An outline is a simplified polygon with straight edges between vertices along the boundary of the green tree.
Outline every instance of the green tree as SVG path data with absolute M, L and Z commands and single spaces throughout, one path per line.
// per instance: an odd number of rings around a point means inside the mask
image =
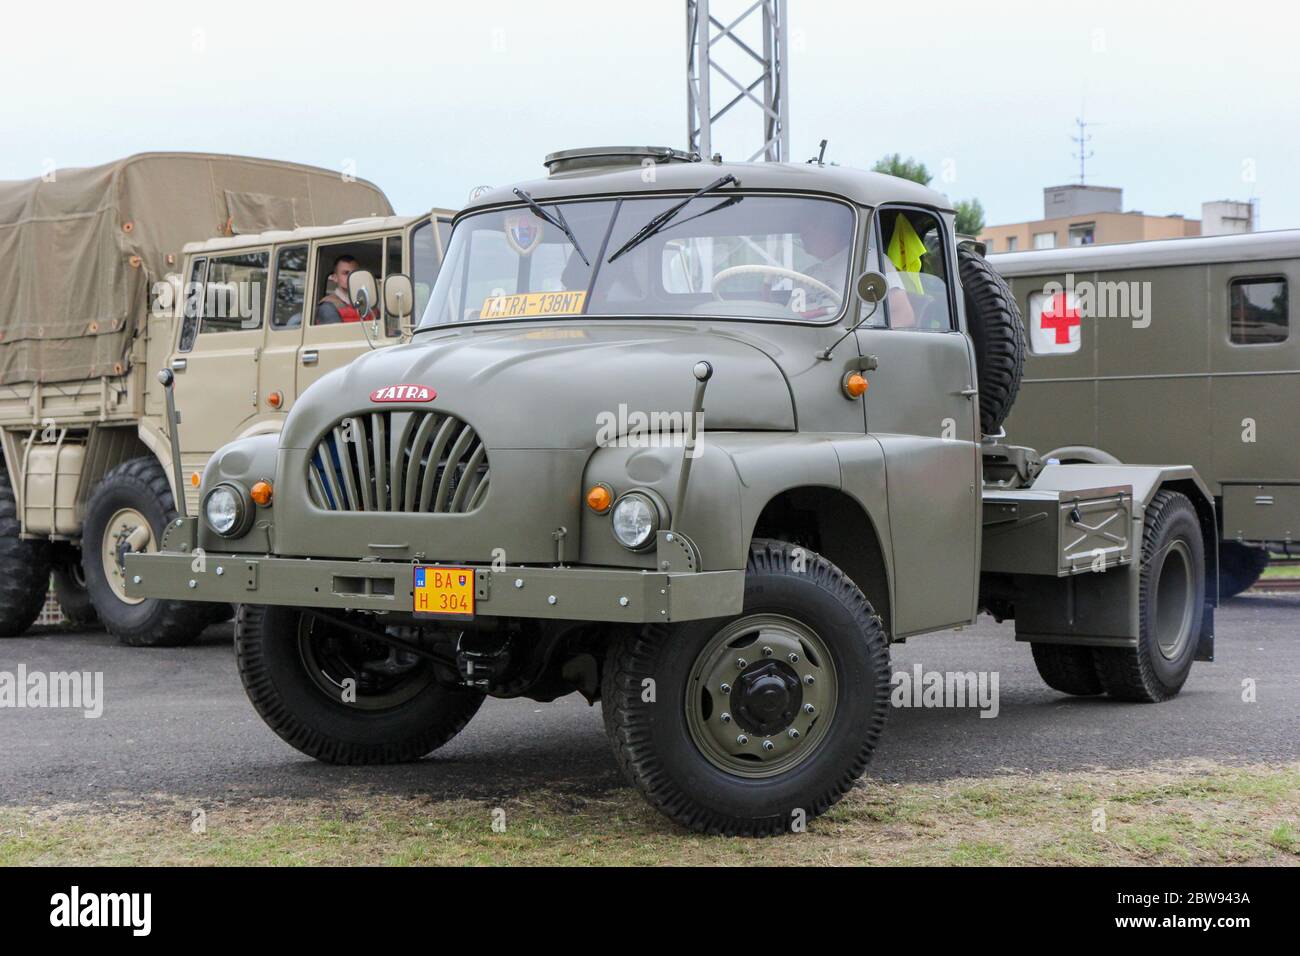
M 982 205 L 978 199 L 959 200 L 955 205 L 955 227 L 958 234 L 978 237 L 985 227 L 985 215 Z
M 885 156 L 876 162 L 872 168 L 874 172 L 883 173 L 912 181 L 924 185 L 929 185 L 932 177 L 923 163 L 911 157 L 904 159 L 899 152 Z

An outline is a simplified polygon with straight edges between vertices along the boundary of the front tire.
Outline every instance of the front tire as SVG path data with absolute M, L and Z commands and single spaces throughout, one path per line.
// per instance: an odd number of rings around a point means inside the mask
M 176 515 L 171 489 L 161 465 L 153 457 L 141 457 L 124 463 L 109 471 L 96 487 L 88 502 L 83 529 L 82 566 L 90 599 L 104 627 L 125 645 L 158 647 L 186 645 L 194 641 L 209 622 L 212 611 L 208 603 L 155 599 L 133 599 L 125 595 L 124 553 L 157 551 L 165 527 Z
M 236 617 L 235 647 L 238 670 L 247 695 L 260 716 L 275 733 L 300 752 L 324 762 L 338 764 L 388 764 L 416 760 L 446 743 L 462 730 L 483 703 L 483 692 L 439 682 L 430 662 L 340 628 L 296 608 L 240 605 Z
M 7 471 L 0 466 L 0 638 L 21 636 L 39 616 L 49 590 L 51 561 L 48 543 L 44 541 L 25 540 L 20 537 L 21 528 L 14 494 Z
M 1160 490 L 1147 508 L 1142 547 L 1139 596 L 1140 634 L 1135 648 L 1093 648 L 1098 678 L 1108 694 L 1118 699 L 1141 702 L 1159 702 L 1177 696 L 1187 678 L 1194 660 L 1204 612 L 1205 594 L 1204 546 L 1198 517 L 1191 501 L 1184 494 Z
M 845 794 L 864 771 L 879 740 L 889 708 L 889 652 L 880 619 L 857 586 L 832 563 L 818 555 L 779 541 L 757 541 L 752 545 L 746 572 L 744 608 L 738 617 L 650 627 L 613 645 L 607 657 L 602 692 L 605 726 L 620 768 L 651 804 L 673 820 L 695 831 L 732 835 L 771 835 L 825 812 Z

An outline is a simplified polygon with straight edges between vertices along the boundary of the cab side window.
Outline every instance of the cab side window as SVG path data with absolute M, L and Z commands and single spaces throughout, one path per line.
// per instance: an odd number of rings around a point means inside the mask
M 1289 308 L 1287 280 L 1279 276 L 1234 278 L 1229 285 L 1230 342 L 1234 344 L 1251 345 L 1283 342 L 1289 337 Z
M 439 269 L 439 258 L 434 223 L 430 221 L 419 226 L 411 233 L 411 278 L 414 289 L 414 304 L 413 319 L 418 322 L 426 307 Z M 439 229 L 444 224 L 439 221 Z
M 211 258 L 206 285 L 202 299 L 202 310 L 199 335 L 226 332 L 261 329 L 268 282 L 269 253 L 262 251 Z
M 186 353 L 192 349 L 198 329 L 199 318 L 202 310 L 202 302 L 207 263 L 207 258 L 198 258 L 192 261 L 190 274 L 183 293 L 184 310 L 178 350 Z
M 312 325 L 333 325 L 341 323 L 356 323 L 361 319 L 351 307 L 347 289 L 336 289 L 335 275 L 342 265 L 344 271 L 365 270 L 375 278 L 377 286 L 385 273 L 384 239 L 377 238 L 318 247 L 316 287 L 311 307 L 313 314 Z M 377 309 L 382 307 L 382 302 L 374 304 Z M 359 338 L 365 333 L 356 329 Z
M 306 277 L 308 258 L 308 246 L 302 245 L 283 248 L 277 252 L 273 307 L 271 323 L 273 329 L 297 328 L 301 326 L 306 287 Z
M 400 236 L 388 236 L 385 240 L 385 266 L 382 278 L 386 280 L 388 276 L 403 272 L 402 263 L 402 241 Z M 395 337 L 401 334 L 400 320 L 398 316 L 388 314 L 381 280 L 379 284 L 379 307 L 383 316 L 384 334 L 389 337 Z
M 930 331 L 950 331 L 954 328 L 950 294 L 951 275 L 943 226 L 938 216 L 922 209 L 882 209 L 877 216 L 879 235 L 872 237 L 872 245 L 879 249 L 879 260 L 889 288 L 884 305 L 884 316 L 889 328 Z M 880 324 L 874 316 L 869 325 Z

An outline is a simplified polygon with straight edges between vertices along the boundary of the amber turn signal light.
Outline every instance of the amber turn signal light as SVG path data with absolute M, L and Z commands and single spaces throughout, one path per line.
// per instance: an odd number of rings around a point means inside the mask
M 257 505 L 265 507 L 270 504 L 273 494 L 273 487 L 269 482 L 262 480 L 258 480 L 251 488 L 249 493 L 251 498 Z
M 268 405 L 274 408 L 280 408 L 283 402 L 283 394 L 278 389 L 268 394 L 266 401 Z
M 200 486 L 201 480 L 200 474 L 197 472 L 192 473 L 190 481 L 192 486 L 196 488 Z
M 843 382 L 843 389 L 847 397 L 851 399 L 856 399 L 862 396 L 868 390 L 868 381 L 861 373 L 856 371 L 848 373 Z
M 587 506 L 595 513 L 602 514 L 609 510 L 612 503 L 612 493 L 609 488 L 603 485 L 595 485 L 587 492 L 586 499 Z

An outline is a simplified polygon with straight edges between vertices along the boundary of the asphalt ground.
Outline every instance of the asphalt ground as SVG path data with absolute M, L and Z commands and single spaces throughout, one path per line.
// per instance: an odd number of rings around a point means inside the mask
M 33 806 L 174 800 L 349 795 L 360 793 L 422 794 L 434 798 L 502 799 L 537 789 L 585 794 L 624 787 L 605 739 L 599 711 L 575 694 L 547 705 L 525 700 L 489 700 L 459 738 L 418 763 L 389 767 L 337 767 L 320 764 L 294 751 L 267 728 L 248 703 L 235 670 L 231 623 L 210 628 L 196 646 L 173 649 L 129 649 L 102 632 L 35 631 L 21 638 L 0 641 L 0 671 L 86 671 L 103 673 L 103 714 L 90 720 L 80 710 L 0 708 L 0 805 Z M 890 782 L 928 782 L 960 777 L 1048 771 L 1143 768 L 1167 761 L 1205 760 L 1233 764 L 1289 762 L 1300 754 L 1300 593 L 1249 594 L 1225 603 L 1218 611 L 1217 661 L 1196 664 L 1182 693 L 1173 701 L 1152 706 L 1063 697 L 1044 686 L 1034 669 L 1028 646 L 1014 642 L 1012 626 L 983 618 L 973 627 L 913 639 L 893 648 L 894 671 L 972 671 L 998 677 L 997 717 L 980 717 L 980 708 L 895 708 L 867 775 Z

